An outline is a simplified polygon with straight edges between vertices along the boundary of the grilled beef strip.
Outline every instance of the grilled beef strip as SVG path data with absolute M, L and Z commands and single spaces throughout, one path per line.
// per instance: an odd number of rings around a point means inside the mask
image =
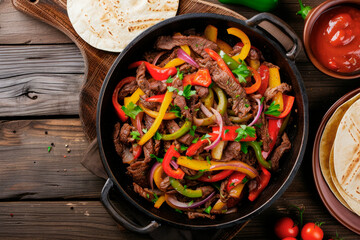
M 286 151 L 291 149 L 291 143 L 286 133 L 285 132 L 282 136 L 282 141 L 280 145 L 275 149 L 272 155 L 270 160 L 272 165 L 272 170 L 274 171 L 278 170 L 279 166 L 279 161 L 282 156 Z
M 199 86 L 195 86 L 195 88 L 197 95 L 201 98 L 203 98 L 207 96 L 209 92 L 209 89 L 207 87 Z
M 136 72 L 136 80 L 137 84 L 140 88 L 145 94 L 147 97 L 151 96 L 151 90 L 149 84 L 149 82 L 146 77 L 146 68 L 145 63 L 142 63 L 138 68 Z
M 130 164 L 127 168 L 127 174 L 131 176 L 133 178 L 134 182 L 138 184 L 143 187 L 147 187 L 148 185 L 148 172 L 150 167 L 149 163 L 144 161 L 144 160 L 139 159 L 139 160 Z
M 135 81 L 133 81 L 129 83 L 124 85 L 119 92 L 118 97 L 119 100 L 121 100 L 125 98 L 125 97 L 130 95 L 134 93 L 138 88 L 137 82 Z
M 223 153 L 223 155 L 220 161 L 229 161 L 235 159 L 237 159 L 241 150 L 241 144 L 239 142 L 235 142 L 229 142 Z
M 127 123 L 124 123 L 122 127 L 121 128 L 119 136 L 119 141 L 125 144 L 132 143 L 135 141 L 130 135 L 131 132 L 136 130 L 135 128 Z
M 123 151 L 124 147 L 121 141 L 120 140 L 120 133 L 121 125 L 119 122 L 115 124 L 113 134 L 113 140 L 115 147 L 115 149 L 118 155 L 121 156 Z
M 286 92 L 287 92 L 291 90 L 291 86 L 286 83 L 281 83 L 280 85 L 274 88 L 272 88 L 268 87 L 266 90 L 264 94 L 265 99 L 265 103 L 274 98 L 273 97 L 279 92 L 283 93 Z
M 207 213 L 191 212 L 186 212 L 187 215 L 189 219 L 202 218 L 204 218 L 215 219 L 215 215 L 205 214 Z

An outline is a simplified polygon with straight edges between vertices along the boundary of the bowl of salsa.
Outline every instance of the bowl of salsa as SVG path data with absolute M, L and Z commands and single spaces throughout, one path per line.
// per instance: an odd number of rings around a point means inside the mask
M 360 77 L 360 0 L 328 0 L 317 7 L 310 12 L 306 19 L 303 38 L 307 55 L 313 64 L 322 72 L 330 76 L 341 79 L 352 79 Z

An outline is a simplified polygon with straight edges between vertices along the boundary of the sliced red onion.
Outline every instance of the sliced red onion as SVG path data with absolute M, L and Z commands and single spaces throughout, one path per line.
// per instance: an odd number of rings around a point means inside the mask
M 214 191 L 204 199 L 198 202 L 195 202 L 191 204 L 189 203 L 191 202 L 187 203 L 178 201 L 174 194 L 170 195 L 169 193 L 168 197 L 168 201 L 173 205 L 178 208 L 182 210 L 193 209 L 191 208 L 196 208 L 202 205 L 208 201 L 215 195 L 215 191 Z
M 197 68 L 199 68 L 199 66 L 195 61 L 195 60 L 190 57 L 183 49 L 179 48 L 177 52 L 178 59 L 179 58 L 183 60 L 193 66 Z
M 217 146 L 221 139 L 221 137 L 223 129 L 223 120 L 221 114 L 216 110 L 212 108 L 211 109 L 212 111 L 216 117 L 216 121 L 219 126 L 219 134 L 217 138 L 215 139 L 213 143 L 208 146 L 204 148 L 204 150 L 208 150 L 212 149 L 216 146 Z
M 134 159 L 134 155 L 131 153 L 129 148 L 125 147 L 122 154 L 122 159 L 123 163 L 128 164 L 130 164 Z
M 163 51 L 161 52 L 157 55 L 155 57 L 152 63 L 154 65 L 156 65 L 158 60 L 165 52 L 166 51 Z
M 143 116 L 143 112 L 142 112 L 138 114 L 137 114 L 135 118 L 136 123 L 136 127 L 138 131 L 140 134 L 141 137 L 143 134 L 141 123 Z
M 152 167 L 150 171 L 149 177 L 149 181 L 150 183 L 151 189 L 154 189 L 153 181 L 154 173 L 156 169 L 160 164 L 161 166 L 161 163 L 157 162 L 152 166 Z
M 209 111 L 207 107 L 201 103 L 200 108 L 207 117 L 211 117 L 213 114 Z
M 255 124 L 258 120 L 261 114 L 263 106 L 264 105 L 260 103 L 262 102 L 258 99 L 256 99 L 256 101 L 258 104 L 258 111 L 254 119 L 253 120 L 248 126 L 251 126 Z
M 210 166 L 210 170 L 217 170 L 218 168 L 225 167 L 233 167 L 243 169 L 248 171 L 252 173 L 254 176 L 255 177 L 259 175 L 257 170 L 251 166 L 239 161 L 235 162 L 237 163 L 231 162 L 220 162 L 215 165 Z M 249 177 L 251 177 L 250 175 Z
M 230 209 L 225 212 L 225 214 L 229 214 L 238 212 L 238 208 L 234 207 Z
M 179 168 L 179 165 L 173 160 L 171 160 L 170 163 L 171 165 L 175 170 Z

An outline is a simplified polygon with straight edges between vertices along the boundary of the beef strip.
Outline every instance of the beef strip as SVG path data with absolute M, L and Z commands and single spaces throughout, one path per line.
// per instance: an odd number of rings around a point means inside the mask
M 220 191 L 220 200 L 225 203 L 226 203 L 229 198 L 229 194 L 226 190 L 226 186 L 228 182 L 228 180 L 223 181 L 221 182 Z
M 155 140 L 154 153 L 156 156 L 158 155 L 161 147 L 161 140 Z
M 154 80 L 156 81 L 151 81 L 149 84 L 150 89 L 154 92 L 156 93 L 154 94 L 160 94 L 164 93 L 167 89 L 167 87 L 166 83 L 161 81 L 158 81 Z
M 280 69 L 280 67 L 278 67 L 278 66 L 268 62 L 264 61 L 265 62 L 261 63 L 269 68 L 276 68 Z
M 244 162 L 249 165 L 254 167 L 256 165 L 257 161 L 254 150 L 252 148 L 248 148 L 248 153 L 246 153 L 246 154 L 241 151 L 239 155 L 239 160 Z
M 213 192 L 214 192 L 214 188 L 211 186 L 202 186 L 198 188 L 201 189 L 202 193 L 202 197 L 200 198 L 204 199 Z
M 280 85 L 274 88 L 272 88 L 268 87 L 266 90 L 264 94 L 265 99 L 265 103 L 274 98 L 273 97 L 279 92 L 283 93 L 286 92 L 287 92 L 291 90 L 291 86 L 286 83 L 281 83 Z
M 272 170 L 276 171 L 279 167 L 279 161 L 280 159 L 284 153 L 286 151 L 290 149 L 291 149 L 291 143 L 286 133 L 284 133 L 282 137 L 282 141 L 280 145 L 274 151 L 272 155 L 270 160 L 272 165 Z
M 188 64 L 189 63 L 185 63 L 183 64 L 179 67 L 179 71 L 184 72 L 182 73 L 188 74 L 193 73 L 197 71 L 197 68 L 192 65 Z
M 144 95 L 142 96 L 140 96 L 140 102 L 145 108 L 155 111 L 157 110 L 158 106 L 160 106 L 161 103 L 153 102 L 149 102 L 145 100 L 148 97 Z
M 140 88 L 146 95 L 147 97 L 151 96 L 151 90 L 150 88 L 149 83 L 145 75 L 146 73 L 146 68 L 145 63 L 142 63 L 138 68 L 136 74 L 136 80 L 137 84 Z
M 197 172 L 197 171 L 187 168 L 183 166 L 180 166 L 180 167 L 184 172 L 186 175 L 192 176 L 196 174 Z
M 237 159 L 240 153 L 241 149 L 241 144 L 239 142 L 235 142 L 230 142 L 229 143 L 225 149 L 222 157 L 220 161 L 229 161 L 235 159 Z
M 163 67 L 169 62 L 173 59 L 177 57 L 177 51 L 178 50 L 177 48 L 173 50 L 170 54 L 165 54 L 168 55 L 158 66 L 161 67 Z
M 181 113 L 184 117 L 190 121 L 192 121 L 192 114 L 191 116 L 189 108 L 186 108 L 187 106 L 185 97 L 181 96 L 176 93 L 175 92 L 174 105 L 176 105 L 180 107 Z
M 160 186 L 159 186 L 161 191 L 166 191 L 167 189 L 170 185 L 170 177 L 168 176 L 166 176 L 160 184 Z
M 178 124 L 173 120 L 170 120 L 166 122 L 166 127 L 168 131 L 170 134 L 175 132 L 179 130 L 180 128 Z M 177 141 L 183 144 L 190 145 L 194 138 L 194 137 L 187 133 L 181 137 L 177 139 Z
M 207 96 L 209 92 L 209 89 L 207 87 L 199 86 L 195 86 L 195 88 L 197 95 L 201 98 L 203 98 Z
M 124 123 L 122 127 L 121 128 L 119 136 L 119 141 L 126 144 L 128 143 L 132 143 L 136 140 L 130 136 L 130 132 L 135 131 L 135 129 L 134 127 L 129 125 L 128 123 Z
M 137 184 L 133 182 L 133 185 L 134 191 L 147 200 L 151 202 L 152 201 L 154 200 L 155 196 L 154 197 L 154 192 L 153 192 L 146 188 L 144 189 L 140 186 Z
M 118 155 L 121 156 L 123 151 L 124 147 L 120 140 L 120 133 L 121 125 L 120 123 L 116 123 L 114 127 L 113 136 L 113 140 L 115 147 L 115 149 Z
M 122 100 L 123 98 L 132 94 L 138 89 L 138 86 L 136 81 L 133 81 L 129 83 L 124 85 L 119 92 L 118 97 L 119 100 Z
M 191 212 L 186 212 L 187 215 L 189 219 L 202 218 L 204 218 L 215 219 L 215 215 L 205 214 L 207 213 Z
M 191 35 L 189 36 L 178 35 L 174 36 L 160 36 L 157 40 L 155 44 L 155 47 L 159 49 L 171 50 L 175 47 L 183 45 L 187 45 L 191 47 L 193 51 L 200 55 L 200 56 L 204 57 L 208 56 L 204 49 L 209 48 L 216 51 L 218 50 L 218 48 L 217 44 L 205 38 L 198 36 Z
M 130 164 L 127 168 L 127 174 L 128 174 L 133 177 L 134 182 L 138 184 L 143 187 L 147 187 L 148 185 L 148 176 L 147 176 L 149 168 L 149 163 L 144 162 L 144 161 L 139 159 L 139 160 Z
M 144 55 L 144 57 L 146 61 L 151 63 L 153 62 L 155 58 L 160 52 L 148 51 L 150 52 L 145 52 Z
M 260 134 L 263 145 L 263 149 L 266 153 L 267 152 L 270 150 L 270 145 L 272 141 L 269 134 L 268 127 L 268 121 L 266 120 L 264 112 L 261 115 L 261 126 L 258 131 L 260 131 Z

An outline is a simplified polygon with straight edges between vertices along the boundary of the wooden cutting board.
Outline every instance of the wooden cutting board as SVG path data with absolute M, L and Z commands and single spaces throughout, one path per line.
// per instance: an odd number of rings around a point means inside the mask
M 96 108 L 99 92 L 104 79 L 109 69 L 118 55 L 119 54 L 99 50 L 86 43 L 75 31 L 67 15 L 66 4 L 66 0 L 11 0 L 16 9 L 40 20 L 58 29 L 67 35 L 79 48 L 84 58 L 85 66 L 85 71 L 84 82 L 80 94 L 80 109 L 79 113 L 85 134 L 89 141 L 93 140 L 96 136 Z M 202 12 L 214 13 L 233 16 L 243 20 L 246 18 L 237 13 L 221 6 L 199 0 L 180 0 L 178 15 L 189 13 Z

